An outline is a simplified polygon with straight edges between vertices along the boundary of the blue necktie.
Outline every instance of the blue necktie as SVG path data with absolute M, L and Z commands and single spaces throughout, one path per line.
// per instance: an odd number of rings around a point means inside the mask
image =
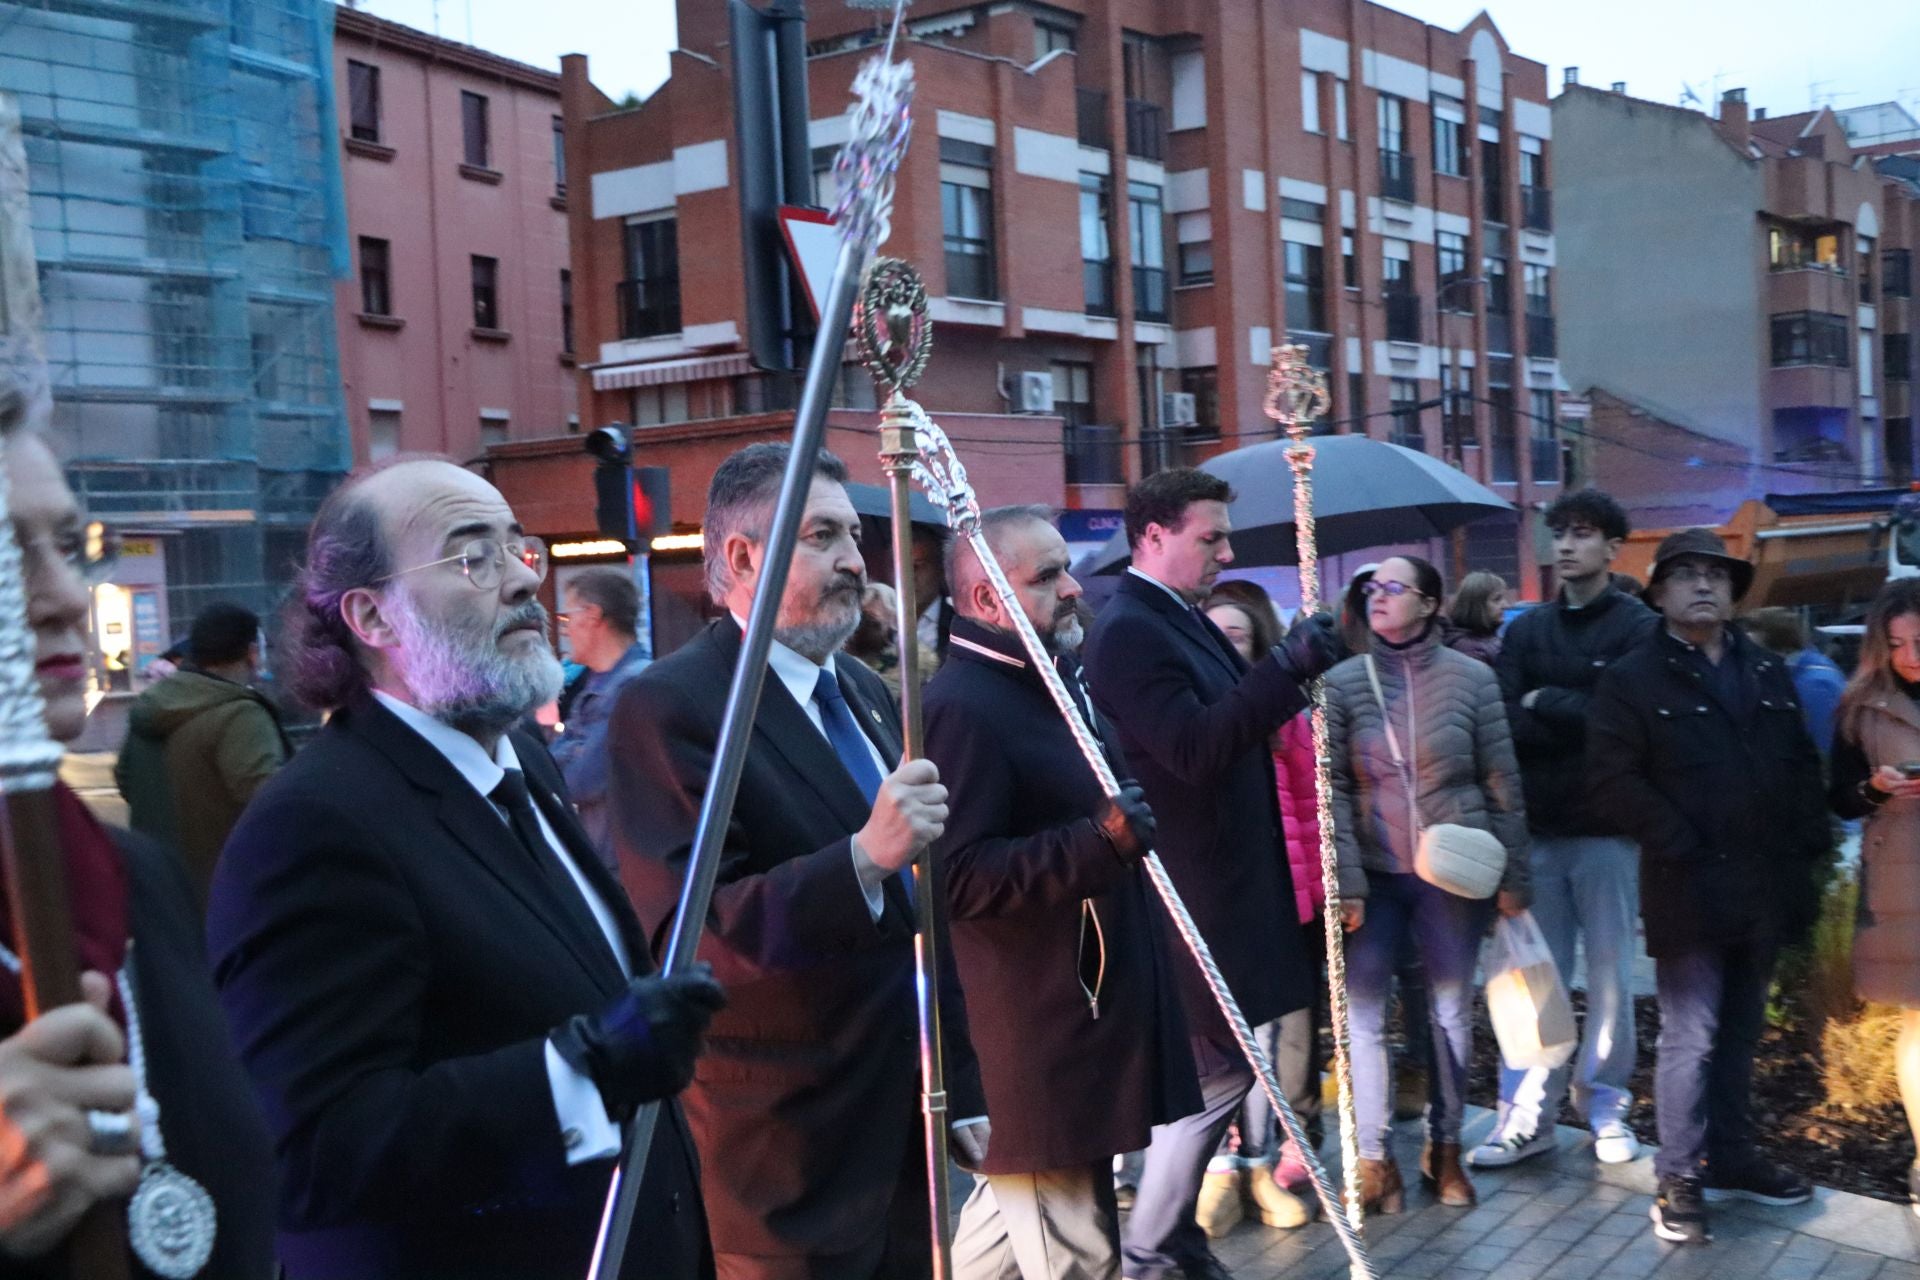
M 832 668 L 822 668 L 816 682 L 814 700 L 819 708 L 825 733 L 843 765 L 870 806 L 877 797 L 882 778 L 864 734 L 856 722 Z

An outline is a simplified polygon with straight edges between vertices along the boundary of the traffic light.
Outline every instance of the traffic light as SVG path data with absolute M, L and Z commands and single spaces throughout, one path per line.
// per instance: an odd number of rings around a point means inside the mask
M 669 468 L 657 466 L 632 467 L 630 439 L 625 424 L 615 423 L 592 431 L 584 440 L 585 450 L 598 460 L 594 473 L 596 528 L 601 535 L 634 544 L 643 543 L 671 528 Z

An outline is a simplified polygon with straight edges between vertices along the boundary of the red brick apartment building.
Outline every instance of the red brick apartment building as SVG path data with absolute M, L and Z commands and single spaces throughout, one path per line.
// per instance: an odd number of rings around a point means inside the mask
M 399 451 L 438 451 L 465 460 L 508 440 L 555 437 L 578 427 L 572 336 L 566 183 L 558 75 L 342 6 L 335 10 L 334 76 L 354 273 L 337 288 L 339 346 L 356 463 L 375 461 Z
M 1484 14 L 1455 33 L 1359 0 L 1196 0 L 920 1 L 908 15 L 917 84 L 914 141 L 900 176 L 888 253 L 915 261 L 935 295 L 936 353 L 918 395 L 957 438 L 988 502 L 1041 499 L 1088 511 L 1119 507 L 1127 483 L 1153 471 L 1272 436 L 1261 410 L 1270 346 L 1287 338 L 1307 344 L 1334 390 L 1330 430 L 1361 430 L 1442 456 L 1494 485 L 1526 514 L 1559 491 L 1551 122 L 1544 66 L 1513 54 Z M 755 372 L 747 361 L 725 6 L 682 0 L 670 78 L 646 103 L 623 110 L 593 88 L 584 56 L 564 60 L 562 78 L 583 420 L 634 424 L 638 460 L 673 466 L 675 520 L 693 528 L 716 446 L 785 433 L 791 383 Z M 811 141 L 823 205 L 853 76 L 879 38 L 871 15 L 826 0 L 809 7 Z M 533 444 L 492 451 L 504 485 L 537 466 L 552 473 L 520 500 L 560 499 L 551 516 L 578 529 L 587 510 L 585 462 Z M 1537 587 L 1531 525 L 1508 519 L 1467 539 L 1469 558 Z M 840 389 L 847 431 L 870 426 L 871 384 L 851 368 Z M 871 457 L 871 434 L 838 446 Z

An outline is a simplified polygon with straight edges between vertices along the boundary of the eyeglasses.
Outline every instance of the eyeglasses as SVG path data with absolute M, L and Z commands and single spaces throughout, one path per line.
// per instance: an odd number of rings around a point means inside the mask
M 1364 583 L 1361 588 L 1363 594 L 1369 597 L 1384 595 L 1396 598 L 1409 593 L 1425 597 L 1426 593 L 1409 584 L 1393 581 L 1374 578 Z
M 498 586 L 509 557 L 518 561 L 534 572 L 538 580 L 544 581 L 548 567 L 547 547 L 541 538 L 532 535 L 504 543 L 491 539 L 480 539 L 468 543 L 458 554 L 401 570 L 376 580 L 376 586 L 402 576 L 447 564 L 457 563 L 471 584 L 477 589 L 489 590 Z
M 1701 566 L 1686 564 L 1681 564 L 1668 571 L 1667 577 L 1683 583 L 1704 582 L 1715 584 L 1727 584 L 1732 582 L 1731 571 L 1726 565 L 1712 564 Z
M 91 521 L 79 526 L 50 534 L 18 540 L 24 558 L 37 559 L 43 566 L 48 556 L 63 562 L 89 587 L 98 585 L 110 578 L 121 553 L 122 539 L 118 531 L 99 521 Z

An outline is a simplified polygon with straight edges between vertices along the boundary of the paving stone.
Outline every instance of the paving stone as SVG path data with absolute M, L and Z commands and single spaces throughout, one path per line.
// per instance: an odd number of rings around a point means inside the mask
M 1886 1260 L 1877 1255 L 1859 1251 L 1842 1249 L 1837 1251 L 1820 1274 L 1820 1280 L 1867 1280 L 1878 1271 Z

